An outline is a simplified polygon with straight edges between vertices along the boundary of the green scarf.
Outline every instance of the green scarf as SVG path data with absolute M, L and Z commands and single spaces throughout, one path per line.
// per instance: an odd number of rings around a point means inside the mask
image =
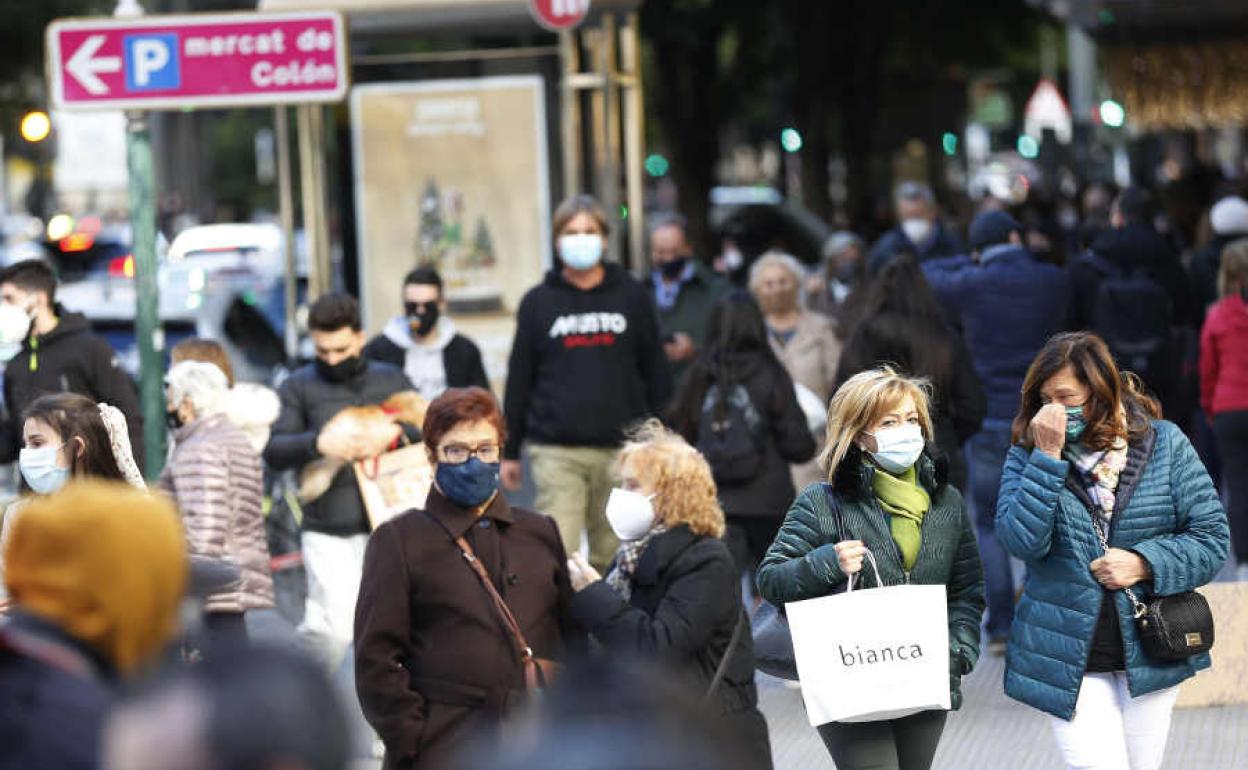
M 891 515 L 891 533 L 901 552 L 904 570 L 910 571 L 915 564 L 921 541 L 921 526 L 925 513 L 932 507 L 929 493 L 918 484 L 916 471 L 913 465 L 898 477 L 877 468 L 873 478 L 873 490 L 882 508 Z

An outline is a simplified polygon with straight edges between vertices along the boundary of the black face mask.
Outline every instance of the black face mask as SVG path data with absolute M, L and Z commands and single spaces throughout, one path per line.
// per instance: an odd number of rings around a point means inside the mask
M 440 309 L 437 303 L 416 303 L 408 302 L 404 304 L 406 314 L 412 332 L 418 336 L 423 337 L 427 336 L 437 324 L 440 314 Z
M 168 410 L 166 413 L 166 424 L 169 430 L 176 431 L 183 427 L 183 422 L 177 411 L 178 410 Z
M 688 256 L 678 258 L 659 266 L 660 271 L 664 278 L 670 281 L 680 278 L 689 262 Z
M 321 378 L 332 383 L 341 383 L 350 379 L 361 371 L 364 365 L 363 359 L 359 356 L 351 356 L 331 366 L 318 357 L 315 362 L 316 371 Z

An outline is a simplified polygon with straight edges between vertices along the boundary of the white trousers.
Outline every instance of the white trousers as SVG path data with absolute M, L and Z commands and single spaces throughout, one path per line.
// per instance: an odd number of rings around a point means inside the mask
M 1134 698 L 1129 695 L 1126 673 L 1085 674 L 1077 701 L 1074 718 L 1068 722 L 1051 716 L 1051 724 L 1062 756 L 1069 770 L 1157 770 L 1161 766 L 1173 709 L 1179 690 L 1177 686 Z
M 297 630 L 309 642 L 331 670 L 337 670 L 353 637 L 354 617 L 368 535 L 339 536 L 305 531 L 302 535 L 302 551 L 308 585 L 304 619 Z

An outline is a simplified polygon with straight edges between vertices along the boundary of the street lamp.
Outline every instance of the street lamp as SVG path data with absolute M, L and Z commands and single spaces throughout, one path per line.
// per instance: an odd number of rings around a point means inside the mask
M 20 125 L 21 136 L 28 142 L 34 144 L 42 141 L 50 135 L 52 126 L 48 113 L 38 110 L 27 113 L 22 119 Z
M 1111 99 L 1106 99 L 1099 105 L 1099 113 L 1102 123 L 1107 126 L 1113 128 L 1118 128 L 1123 126 L 1125 122 L 1126 112 L 1124 107 L 1119 103 Z

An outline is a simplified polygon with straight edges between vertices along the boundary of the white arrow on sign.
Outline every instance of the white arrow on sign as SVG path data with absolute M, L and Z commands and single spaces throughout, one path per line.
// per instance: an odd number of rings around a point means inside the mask
M 66 69 L 82 86 L 89 93 L 97 96 L 109 94 L 108 86 L 96 75 L 100 73 L 113 73 L 121 71 L 122 63 L 120 57 L 112 56 L 95 58 L 96 53 L 107 39 L 106 35 L 98 34 L 89 36 L 70 58 L 66 64 Z

